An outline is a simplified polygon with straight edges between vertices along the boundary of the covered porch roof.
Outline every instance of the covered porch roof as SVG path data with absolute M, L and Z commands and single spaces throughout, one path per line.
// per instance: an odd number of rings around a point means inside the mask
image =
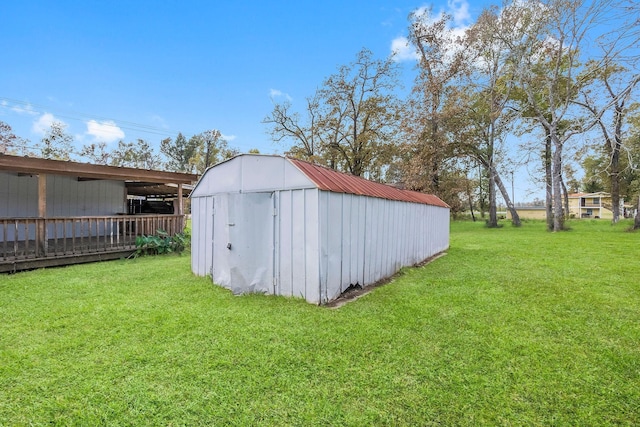
M 70 161 L 56 160 L 0 154 L 0 171 L 36 175 L 44 174 L 72 176 L 81 179 L 90 179 L 124 181 L 127 188 L 128 194 L 150 196 L 176 196 L 180 194 L 187 197 L 198 178 L 196 174 L 181 173 L 123 167 L 100 165 Z

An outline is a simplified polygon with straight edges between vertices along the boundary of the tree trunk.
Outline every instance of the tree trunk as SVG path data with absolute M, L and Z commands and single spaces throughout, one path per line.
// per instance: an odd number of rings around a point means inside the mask
M 470 186 L 468 178 L 466 181 L 466 191 L 468 199 L 469 204 L 470 212 L 473 222 L 477 221 L 476 220 L 474 212 L 473 201 L 472 192 Z
M 496 173 L 492 165 L 489 171 L 489 219 L 487 223 L 489 228 L 494 228 L 498 227 L 497 211 L 496 200 L 496 188 L 495 177 Z
M 483 191 L 482 177 L 483 179 L 482 167 L 480 163 L 479 163 L 478 167 L 478 171 L 479 193 L 479 206 L 480 210 L 481 218 L 485 218 L 485 207 Z
M 552 138 L 554 138 L 554 146 L 555 150 L 552 157 L 553 198 L 553 231 L 555 232 L 564 230 L 564 221 L 561 186 L 562 168 L 562 150 L 563 146 L 561 141 L 557 137 L 552 134 Z
M 614 223 L 618 222 L 620 217 L 620 166 L 619 162 L 622 143 L 622 127 L 623 125 L 625 99 L 621 103 L 616 105 L 614 116 L 614 134 L 611 158 L 611 189 L 613 220 Z
M 552 195 L 553 194 L 552 189 L 553 182 L 552 175 L 552 154 L 551 145 L 552 143 L 549 131 L 545 129 L 546 134 L 544 158 L 543 159 L 545 171 L 545 187 L 546 191 L 545 200 L 545 204 L 547 227 L 549 231 L 553 230 L 553 212 L 552 208 L 553 204 Z
M 612 222 L 617 223 L 620 218 L 620 189 L 619 176 L 618 171 L 614 172 L 612 170 L 611 176 L 611 189 L 612 209 L 613 217 Z M 612 169 L 614 166 L 612 161 Z
M 563 198 L 564 214 L 564 218 L 565 220 L 569 218 L 569 201 L 567 189 L 563 178 L 561 176 L 561 183 Z
M 517 226 L 517 227 L 521 226 L 521 221 L 513 203 L 509 196 L 509 194 L 503 182 L 499 176 L 496 171 L 495 176 L 495 182 L 498 188 L 499 188 L 512 217 L 512 225 Z

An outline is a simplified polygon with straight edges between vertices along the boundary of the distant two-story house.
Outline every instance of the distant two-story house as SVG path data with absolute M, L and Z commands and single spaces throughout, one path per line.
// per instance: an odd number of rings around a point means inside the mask
M 587 219 L 613 219 L 612 204 L 611 194 L 604 192 L 597 192 L 593 193 L 576 193 L 568 195 L 569 205 L 569 217 L 578 219 L 582 218 Z M 515 208 L 522 219 L 546 219 L 546 211 L 544 206 L 520 206 Z M 620 212 L 622 216 L 624 212 L 624 201 L 621 197 L 620 202 Z M 509 211 L 506 216 L 510 218 Z
M 605 192 L 596 192 L 594 193 L 576 193 L 568 195 L 569 203 L 569 216 L 573 218 L 592 218 L 596 219 L 600 218 L 607 219 L 613 219 L 613 214 L 612 199 L 610 194 Z M 620 202 L 620 210 L 621 216 L 624 211 L 624 201 L 621 197 Z

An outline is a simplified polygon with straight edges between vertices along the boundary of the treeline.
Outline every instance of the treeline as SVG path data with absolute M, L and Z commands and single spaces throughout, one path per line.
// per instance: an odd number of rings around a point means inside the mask
M 230 146 L 218 130 L 209 130 L 192 136 L 188 139 L 180 132 L 176 138 L 165 138 L 160 143 L 159 152 L 155 151 L 148 141 L 141 139 L 129 142 L 120 140 L 115 147 L 110 149 L 107 143 L 99 142 L 83 145 L 79 150 L 75 147 L 73 137 L 66 132 L 66 124 L 54 120 L 39 143 L 32 145 L 29 141 L 15 135 L 7 123 L 0 121 L 0 153 L 25 155 L 49 159 L 86 161 L 96 164 L 191 173 L 200 175 L 210 166 L 239 154 L 238 150 Z M 250 152 L 258 152 L 254 149 Z
M 453 17 L 421 8 L 410 15 L 408 44 L 417 59 L 417 75 L 409 98 L 398 99 L 398 66 L 393 57 L 386 60 L 375 60 L 369 50 L 362 50 L 354 61 L 327 78 L 297 111 L 290 102 L 277 103 L 264 121 L 269 126 L 273 140 L 291 144 L 287 154 L 371 179 L 401 184 L 410 189 L 438 194 L 451 205 L 454 212 L 472 209 L 488 210 L 488 226 L 498 226 L 496 197 L 499 191 L 518 226 L 519 221 L 504 178 L 525 165 L 545 185 L 548 228 L 556 231 L 563 230 L 569 192 L 602 189 L 612 192 L 615 221 L 620 217 L 618 198 L 638 200 L 640 189 L 640 118 L 634 96 L 640 77 L 638 66 L 640 39 L 640 4 L 624 0 L 517 0 L 500 7 L 488 6 L 471 26 L 455 29 Z M 584 180 L 575 179 L 579 166 L 585 171 Z

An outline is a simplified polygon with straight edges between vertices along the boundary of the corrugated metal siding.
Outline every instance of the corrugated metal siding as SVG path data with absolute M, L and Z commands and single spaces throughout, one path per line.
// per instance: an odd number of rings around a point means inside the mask
M 38 210 L 38 176 L 18 176 L 17 174 L 3 173 L 0 172 L 0 217 L 8 218 L 15 217 L 33 217 L 37 216 Z
M 375 182 L 296 159 L 287 159 L 298 168 L 317 185 L 319 189 L 333 192 L 360 195 L 399 201 L 412 202 L 444 207 L 448 208 L 449 206 L 435 195 L 400 189 L 387 185 Z
M 124 182 L 105 180 L 79 181 L 73 177 L 54 175 L 46 175 L 47 213 L 48 218 L 64 217 L 112 215 L 125 212 L 125 187 Z M 0 173 L 0 217 L 7 218 L 31 218 L 38 217 L 38 177 L 8 173 Z M 62 224 L 49 224 L 47 231 L 49 236 L 62 236 L 65 231 Z M 104 224 L 97 224 L 100 233 L 110 232 L 104 230 Z M 67 224 L 66 234 L 71 235 L 72 224 Z M 78 229 L 76 232 L 78 236 L 90 232 Z M 5 237 L 9 240 L 14 239 L 13 231 Z M 25 237 L 19 234 L 20 240 Z M 34 238 L 33 234 L 28 238 Z
M 288 190 L 277 192 L 277 233 L 276 244 L 275 293 L 278 295 L 300 297 L 316 303 L 319 299 L 319 239 L 317 223 L 318 219 L 318 189 L 301 189 L 299 190 Z
M 351 285 L 367 286 L 393 275 L 403 267 L 413 265 L 446 249 L 449 244 L 448 232 L 449 224 L 449 216 L 448 209 L 436 206 L 415 203 L 411 203 L 340 193 L 321 191 L 319 199 L 320 213 L 320 261 L 321 303 L 328 302 L 337 297 Z
M 315 188 L 283 188 L 274 190 L 272 196 L 274 213 L 272 226 L 263 224 L 263 213 L 254 212 L 268 210 L 265 204 L 224 202 L 252 197 L 249 189 L 266 185 L 266 181 L 284 181 L 286 187 L 287 175 L 293 176 L 304 185 L 314 182 L 301 179 L 306 173 L 284 158 L 272 157 L 265 163 L 278 169 L 265 174 L 265 183 L 256 178 L 262 174 L 252 161 L 243 161 L 243 155 L 210 170 L 205 176 L 208 180 L 220 177 L 222 181 L 222 193 L 215 182 L 200 182 L 192 198 L 192 270 L 198 275 L 213 274 L 213 281 L 237 292 L 256 290 L 240 283 L 264 266 L 273 276 L 273 287 L 261 286 L 257 291 L 304 298 L 311 303 L 324 303 L 336 298 L 351 284 L 369 285 L 392 275 L 404 266 L 413 265 L 447 248 L 449 244 L 449 208 L 438 199 L 433 203 L 400 200 L 377 196 L 353 194 L 348 185 L 349 179 L 342 183 L 344 191 L 331 191 Z M 256 217 L 255 224 L 246 224 L 247 229 L 257 226 L 271 230 L 268 234 L 248 231 L 248 236 L 231 237 L 226 226 L 231 217 L 225 217 L 220 211 L 241 217 Z M 220 253 L 228 253 L 225 246 L 229 238 L 243 241 L 244 248 L 238 262 L 232 266 L 219 259 Z M 231 182 L 220 176 L 221 171 L 242 179 L 231 188 Z M 232 283 L 233 268 L 242 270 L 243 279 Z M 256 174 L 247 180 L 246 173 Z M 388 186 L 376 184 L 390 191 Z
M 46 184 L 47 190 L 47 217 L 95 216 L 104 215 L 111 215 L 125 212 L 125 192 L 124 182 L 103 180 L 81 181 L 71 177 L 48 175 Z M 8 218 L 13 217 L 38 217 L 38 177 L 34 176 L 0 173 L 0 217 Z
M 192 229 L 191 243 L 192 247 L 191 256 L 192 271 L 199 276 L 212 275 L 212 269 L 213 259 L 212 245 L 214 237 L 213 230 L 213 207 L 214 197 L 206 198 L 194 198 L 191 202 L 191 207 L 193 214 L 191 219 Z

